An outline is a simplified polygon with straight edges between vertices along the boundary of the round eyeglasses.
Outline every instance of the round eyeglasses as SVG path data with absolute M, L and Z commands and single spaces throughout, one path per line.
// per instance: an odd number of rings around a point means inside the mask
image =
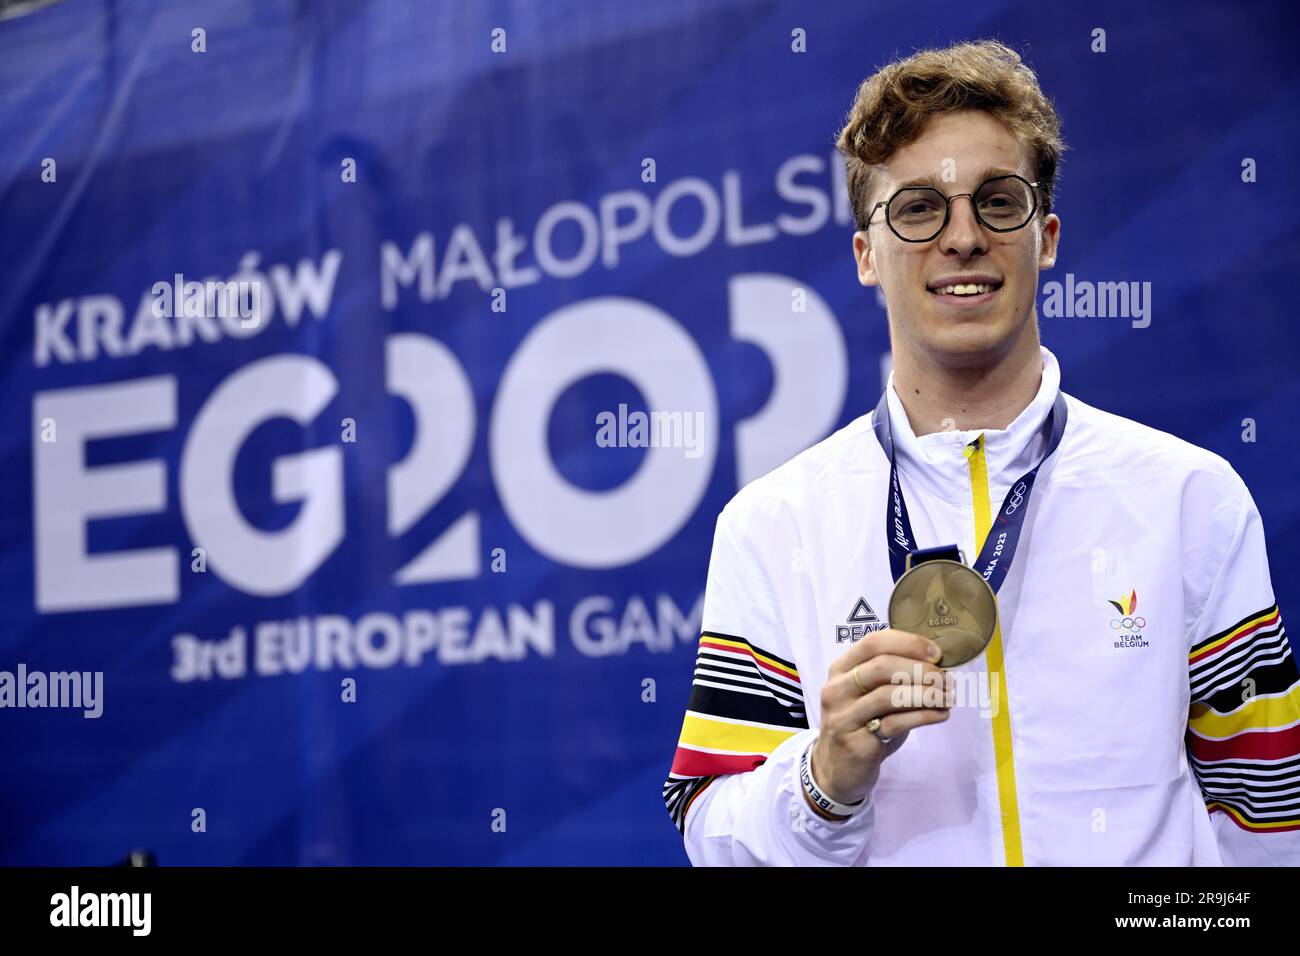
M 1031 183 L 1019 176 L 1013 174 L 991 178 L 983 182 L 975 192 L 948 196 L 934 187 L 906 187 L 899 190 L 890 198 L 872 207 L 866 226 L 870 226 L 876 210 L 885 206 L 885 220 L 893 233 L 905 242 L 927 242 L 937 237 L 949 222 L 951 201 L 963 197 L 971 198 L 974 216 L 980 224 L 994 232 L 1005 233 L 1023 228 L 1033 217 L 1038 207 L 1037 183 Z

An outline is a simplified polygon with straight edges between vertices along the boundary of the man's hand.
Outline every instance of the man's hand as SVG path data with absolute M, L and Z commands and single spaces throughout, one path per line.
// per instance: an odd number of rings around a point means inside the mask
M 864 636 L 831 664 L 827 681 L 821 689 L 821 728 L 811 757 L 813 778 L 832 800 L 853 804 L 870 792 L 878 779 L 881 761 L 901 745 L 910 729 L 947 720 L 955 697 L 953 678 L 933 663 L 942 657 L 938 647 L 922 636 L 890 628 Z M 866 726 L 875 717 L 881 717 L 880 734 L 892 739 L 886 748 Z

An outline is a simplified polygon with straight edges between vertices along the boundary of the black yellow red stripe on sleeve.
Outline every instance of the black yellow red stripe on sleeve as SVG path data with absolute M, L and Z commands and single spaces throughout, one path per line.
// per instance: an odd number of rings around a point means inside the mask
M 678 828 L 683 830 L 689 805 L 719 776 L 750 771 L 762 765 L 779 744 L 808 725 L 798 672 L 794 664 L 750 643 L 743 637 L 705 631 L 700 638 L 691 693 L 672 767 L 664 784 L 663 795 L 668 810 Z
M 1248 616 L 1190 648 L 1191 701 L 1186 744 L 1209 810 L 1226 812 L 1241 828 L 1259 833 L 1300 829 L 1300 678 L 1277 604 Z

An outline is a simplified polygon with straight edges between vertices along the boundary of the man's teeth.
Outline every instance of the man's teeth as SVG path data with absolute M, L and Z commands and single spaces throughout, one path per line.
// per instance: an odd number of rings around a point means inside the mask
M 946 287 L 936 288 L 934 292 L 941 295 L 947 294 L 964 295 L 972 295 L 986 293 L 992 291 L 994 286 L 990 284 L 964 284 L 962 285 L 951 285 Z

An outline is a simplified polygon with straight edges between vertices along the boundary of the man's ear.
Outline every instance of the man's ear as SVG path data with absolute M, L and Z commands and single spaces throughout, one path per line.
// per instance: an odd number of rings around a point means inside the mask
M 1058 216 L 1050 213 L 1044 220 L 1040 228 L 1041 240 L 1039 263 L 1040 271 L 1053 268 L 1056 260 L 1060 231 L 1060 220 Z
M 858 281 L 865 286 L 871 286 L 880 284 L 874 263 L 874 252 L 870 244 L 868 231 L 861 230 L 854 233 L 853 238 L 853 245 L 854 257 L 857 265 Z

